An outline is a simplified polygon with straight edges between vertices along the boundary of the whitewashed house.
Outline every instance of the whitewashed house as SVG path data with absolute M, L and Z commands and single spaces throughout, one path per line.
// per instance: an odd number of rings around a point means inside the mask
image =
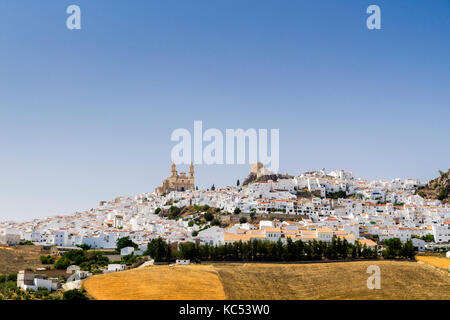
M 132 252 L 136 251 L 134 249 L 134 247 L 126 247 L 121 249 L 120 254 L 121 256 L 130 255 L 134 253 Z
M 126 270 L 126 265 L 124 264 L 108 264 L 108 269 L 106 269 L 110 272 L 115 272 L 122 271 Z

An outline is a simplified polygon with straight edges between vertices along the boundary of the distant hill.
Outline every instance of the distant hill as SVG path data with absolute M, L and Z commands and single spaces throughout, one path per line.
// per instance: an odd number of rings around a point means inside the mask
M 439 171 L 440 176 L 437 178 L 430 181 L 425 185 L 417 190 L 417 194 L 423 198 L 432 199 L 436 199 L 440 200 L 444 203 L 450 203 L 450 169 L 446 172 Z

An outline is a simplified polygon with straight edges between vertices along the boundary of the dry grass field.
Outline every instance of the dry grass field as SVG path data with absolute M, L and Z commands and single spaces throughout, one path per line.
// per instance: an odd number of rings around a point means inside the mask
M 173 300 L 184 299 L 191 300 L 226 299 L 224 291 L 216 270 L 210 265 L 200 266 L 154 266 L 126 271 L 95 276 L 87 279 L 84 283 L 84 287 L 93 298 L 101 300 Z
M 449 270 L 450 263 L 450 259 L 444 257 L 428 256 L 416 256 L 416 258 L 418 261 L 422 261 L 426 263 L 430 264 L 436 267 L 441 268 L 447 271 Z
M 29 268 L 33 269 L 44 266 L 40 263 L 41 247 L 37 246 L 29 245 L 31 246 L 24 246 L 8 247 L 0 246 L 0 273 L 5 273 L 6 267 L 8 273 L 12 273 Z
M 450 277 L 425 264 L 400 261 L 374 261 L 372 262 L 353 262 L 306 264 L 291 264 L 231 263 L 167 267 L 169 266 L 155 266 L 116 273 L 95 276 L 86 280 L 84 285 L 89 294 L 96 299 L 181 299 L 234 299 L 238 300 L 249 299 L 278 299 L 282 300 L 305 299 L 450 299 Z M 369 290 L 366 284 L 369 276 L 366 272 L 368 265 L 378 265 L 381 270 L 381 290 Z
M 413 262 L 380 261 L 360 262 L 292 265 L 286 264 L 281 265 L 257 264 L 231 265 L 223 268 L 219 267 L 219 273 L 228 299 L 317 299 L 321 300 L 336 299 L 450 299 L 450 279 L 446 276 L 427 267 Z M 368 290 L 367 285 L 367 279 L 370 275 L 365 272 L 370 264 L 380 266 L 381 274 L 381 290 Z

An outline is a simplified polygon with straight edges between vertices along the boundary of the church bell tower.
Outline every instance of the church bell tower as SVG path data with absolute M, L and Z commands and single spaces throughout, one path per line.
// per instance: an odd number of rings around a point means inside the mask
M 192 161 L 190 165 L 189 174 L 190 178 L 194 178 L 194 167 Z

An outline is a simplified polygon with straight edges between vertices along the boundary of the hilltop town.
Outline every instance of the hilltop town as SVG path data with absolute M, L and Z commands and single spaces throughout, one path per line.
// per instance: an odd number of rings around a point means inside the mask
M 450 240 L 450 204 L 443 204 L 440 200 L 423 198 L 416 192 L 424 185 L 417 179 L 395 179 L 391 181 L 379 180 L 370 181 L 354 177 L 352 173 L 341 170 L 328 172 L 324 170 L 309 172 L 283 179 L 254 182 L 213 190 L 195 190 L 194 185 L 194 169 L 190 166 L 190 178 L 185 184 L 177 182 L 178 172 L 173 164 L 170 178 L 165 180 L 162 187 L 153 192 L 115 198 L 111 201 L 100 201 L 98 208 L 65 216 L 56 216 L 24 222 L 0 221 L 0 243 L 11 245 L 26 241 L 44 246 L 58 246 L 71 247 L 86 245 L 92 248 L 116 248 L 117 239 L 128 237 L 144 251 L 149 241 L 160 237 L 170 243 L 195 242 L 202 244 L 217 245 L 255 239 L 286 242 L 288 238 L 305 241 L 330 241 L 335 236 L 353 243 L 357 240 L 369 246 L 374 246 L 386 239 L 395 238 L 405 241 L 414 238 L 416 247 L 448 247 Z M 252 165 L 252 173 L 260 177 L 265 169 L 259 165 Z M 170 190 L 171 185 L 180 189 Z M 418 238 L 427 239 L 426 243 Z M 181 174 L 183 181 L 186 174 Z

